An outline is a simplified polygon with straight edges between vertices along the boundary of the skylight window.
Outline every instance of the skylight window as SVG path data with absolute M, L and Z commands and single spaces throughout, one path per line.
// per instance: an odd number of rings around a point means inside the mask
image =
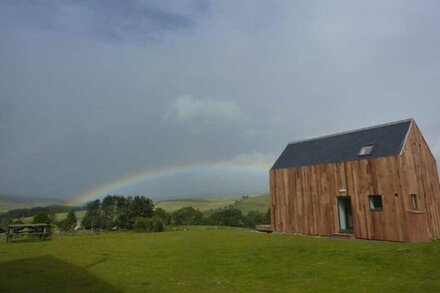
M 373 151 L 374 147 L 374 145 L 372 144 L 368 144 L 370 145 L 366 145 L 362 146 L 360 151 L 358 155 L 359 156 L 364 156 L 371 155 Z

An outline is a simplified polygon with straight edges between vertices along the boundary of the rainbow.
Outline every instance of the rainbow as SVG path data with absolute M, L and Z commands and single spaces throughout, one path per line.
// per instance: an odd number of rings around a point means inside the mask
M 220 162 L 216 163 L 210 163 L 193 165 L 181 165 L 157 168 L 150 170 L 134 173 L 121 177 L 102 185 L 93 188 L 83 193 L 77 195 L 66 202 L 66 204 L 76 206 L 84 204 L 89 201 L 99 198 L 111 193 L 113 191 L 144 181 L 157 179 L 163 177 L 198 171 L 207 170 L 232 171 L 245 171 L 264 172 L 268 172 L 269 168 L 266 164 L 258 163 L 247 165 L 231 162 Z

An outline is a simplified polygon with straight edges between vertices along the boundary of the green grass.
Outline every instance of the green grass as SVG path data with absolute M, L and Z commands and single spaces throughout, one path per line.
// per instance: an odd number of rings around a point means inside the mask
M 337 240 L 278 234 L 262 234 L 244 229 L 199 227 L 161 233 L 143 233 L 125 232 L 105 233 L 94 235 L 55 236 L 50 241 L 18 240 L 13 243 L 0 242 L 0 292 L 20 292 L 28 290 L 34 292 L 111 292 L 115 291 L 136 292 L 367 292 L 440 292 L 440 241 L 418 244 L 391 243 L 387 242 Z
M 220 198 L 218 199 L 184 199 L 168 200 L 160 201 L 155 204 L 156 207 L 162 208 L 168 212 L 172 212 L 181 208 L 186 207 L 192 207 L 199 210 L 203 212 L 212 209 L 219 209 L 234 203 L 236 200 L 236 198 Z

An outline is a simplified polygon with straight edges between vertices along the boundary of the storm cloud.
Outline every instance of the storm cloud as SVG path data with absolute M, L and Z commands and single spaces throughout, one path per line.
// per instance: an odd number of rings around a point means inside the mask
M 198 170 L 134 184 L 117 192 L 147 194 L 157 198 L 180 196 L 224 195 L 268 191 L 267 172 L 288 141 L 415 117 L 435 157 L 440 155 L 440 119 L 438 114 L 440 85 L 440 4 L 436 1 L 334 1 L 327 3 L 308 1 L 73 1 L 0 1 L 0 193 L 71 198 L 130 174 L 179 165 L 206 165 L 229 161 L 242 166 L 243 170 Z M 268 168 L 255 172 L 255 162 Z

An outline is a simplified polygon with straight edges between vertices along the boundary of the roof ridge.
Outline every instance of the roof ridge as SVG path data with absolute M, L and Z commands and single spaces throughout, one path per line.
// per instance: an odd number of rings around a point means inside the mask
M 398 124 L 411 121 L 415 121 L 414 120 L 413 118 L 410 118 L 397 121 L 382 124 L 373 126 L 360 128 L 352 130 L 341 132 L 336 133 L 328 135 L 321 136 L 305 139 L 289 142 L 288 145 L 306 142 L 317 140 L 325 138 L 331 137 L 353 133 L 362 131 L 372 129 Z

